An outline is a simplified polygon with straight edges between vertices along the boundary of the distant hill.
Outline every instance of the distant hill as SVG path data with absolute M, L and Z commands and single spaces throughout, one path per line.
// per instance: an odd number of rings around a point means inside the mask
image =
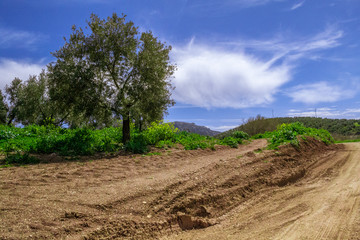
M 175 121 L 174 123 L 173 121 L 174 126 L 180 130 L 181 131 L 186 131 L 191 133 L 195 133 L 206 136 L 214 136 L 220 133 L 221 132 L 215 131 L 214 131 L 204 126 L 199 126 L 194 123 L 190 123 L 184 122 Z
M 360 134 L 360 120 L 350 119 L 329 119 L 325 118 L 305 117 L 295 117 L 273 118 L 266 118 L 259 116 L 255 118 L 248 119 L 248 122 L 240 126 L 225 132 L 219 134 L 215 137 L 222 138 L 228 136 L 235 131 L 243 131 L 247 133 L 251 136 L 259 133 L 263 133 L 266 131 L 271 131 L 275 130 L 278 125 L 284 123 L 301 122 L 307 127 L 309 127 L 328 130 L 336 139 L 350 139 L 356 136 L 357 138 Z

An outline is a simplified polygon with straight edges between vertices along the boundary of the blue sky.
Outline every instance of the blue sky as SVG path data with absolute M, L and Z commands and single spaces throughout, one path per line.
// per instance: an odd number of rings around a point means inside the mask
M 177 65 L 178 69 L 172 82 L 176 88 L 172 94 L 177 104 L 169 110 L 166 120 L 192 122 L 218 130 L 224 130 L 240 125 L 249 117 L 260 114 L 266 117 L 295 116 L 315 116 L 333 118 L 360 118 L 360 1 L 354 0 L 179 0 L 0 0 L 0 89 L 2 89 L 16 77 L 26 80 L 30 74 L 38 74 L 46 65 L 54 60 L 50 53 L 60 48 L 64 43 L 63 37 L 69 37 L 72 25 L 84 27 L 92 12 L 104 18 L 115 12 L 119 14 L 123 13 L 143 31 L 150 30 L 163 41 L 173 46 L 171 58 Z

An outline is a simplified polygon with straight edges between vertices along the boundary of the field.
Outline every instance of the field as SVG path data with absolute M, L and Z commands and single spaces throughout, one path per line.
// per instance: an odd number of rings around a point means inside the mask
M 266 150 L 267 141 L 263 139 L 255 140 L 248 144 L 241 145 L 237 148 L 215 145 L 216 151 L 209 149 L 186 151 L 180 148 L 164 149 L 155 154 L 128 154 L 109 157 L 103 156 L 87 156 L 71 161 L 63 162 L 57 154 L 47 155 L 47 163 L 4 168 L 0 169 L 0 210 L 0 239 L 7 239 L 357 239 L 360 233 L 360 208 L 359 203 L 360 182 L 358 176 L 360 169 L 359 158 L 360 145 L 353 143 L 329 145 L 311 138 L 303 138 L 297 146 L 291 145 L 281 146 L 276 150 Z

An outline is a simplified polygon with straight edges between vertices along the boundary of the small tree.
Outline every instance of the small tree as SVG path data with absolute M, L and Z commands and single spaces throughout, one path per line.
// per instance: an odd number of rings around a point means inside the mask
M 8 107 L 7 106 L 5 102 L 5 98 L 4 97 L 1 90 L 0 91 L 0 124 L 6 124 L 7 120 Z
M 44 70 L 37 76 L 30 76 L 28 80 L 24 82 L 20 79 L 16 78 L 11 82 L 10 86 L 6 86 L 6 91 L 10 104 L 8 125 L 14 121 L 26 125 L 31 124 L 46 125 L 50 123 L 59 125 L 63 122 L 65 118 L 60 116 L 51 101 L 48 94 L 48 80 L 47 75 Z
M 176 67 L 170 63 L 169 56 L 171 48 L 160 41 L 150 32 L 140 33 L 131 21 L 125 22 L 125 16 L 119 17 L 115 14 L 105 20 L 92 13 L 88 26 L 89 34 L 85 34 L 81 28 L 73 27 L 73 32 L 62 48 L 52 54 L 57 58 L 56 62 L 48 66 L 50 79 L 50 96 L 56 103 L 59 111 L 70 110 L 75 118 L 106 124 L 111 123 L 113 117 L 123 119 L 123 142 L 126 143 L 130 138 L 130 122 L 134 120 L 151 121 L 161 119 L 169 106 L 175 103 L 170 97 L 172 87 L 169 80 Z

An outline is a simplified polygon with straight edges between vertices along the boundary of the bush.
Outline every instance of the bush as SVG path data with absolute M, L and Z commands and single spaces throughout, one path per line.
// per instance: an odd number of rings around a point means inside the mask
M 277 149 L 278 146 L 288 143 L 292 144 L 294 146 L 299 146 L 298 136 L 307 136 L 312 137 L 318 140 L 320 140 L 327 144 L 330 144 L 334 142 L 334 140 L 328 131 L 322 129 L 306 128 L 302 123 L 296 122 L 295 123 L 285 124 L 279 125 L 276 130 L 265 135 L 271 134 L 271 138 L 269 139 L 270 145 L 267 147 L 270 149 Z
M 245 140 L 249 139 L 249 135 L 246 133 L 242 131 L 236 131 L 232 133 L 231 136 L 232 137 L 238 139 L 245 139 Z
M 243 141 L 239 138 L 230 137 L 226 137 L 222 140 L 222 144 L 225 145 L 227 145 L 233 148 L 237 148 L 239 143 L 240 145 L 242 142 Z
M 141 154 L 145 153 L 149 151 L 148 146 L 146 139 L 142 133 L 137 133 L 135 134 L 134 134 L 129 142 L 125 145 L 126 150 L 130 151 L 134 153 Z
M 149 145 L 154 145 L 161 141 L 165 141 L 169 140 L 171 141 L 175 140 L 175 134 L 179 131 L 178 129 L 174 127 L 174 125 L 169 123 L 153 122 L 143 133 L 144 136 L 146 141 Z
M 36 157 L 31 156 L 27 153 L 22 154 L 19 152 L 15 153 L 17 154 L 11 154 L 6 157 L 5 160 L 4 159 L 6 165 L 15 164 L 21 164 L 19 165 L 26 164 L 35 164 L 40 162 L 39 159 L 35 158 Z

